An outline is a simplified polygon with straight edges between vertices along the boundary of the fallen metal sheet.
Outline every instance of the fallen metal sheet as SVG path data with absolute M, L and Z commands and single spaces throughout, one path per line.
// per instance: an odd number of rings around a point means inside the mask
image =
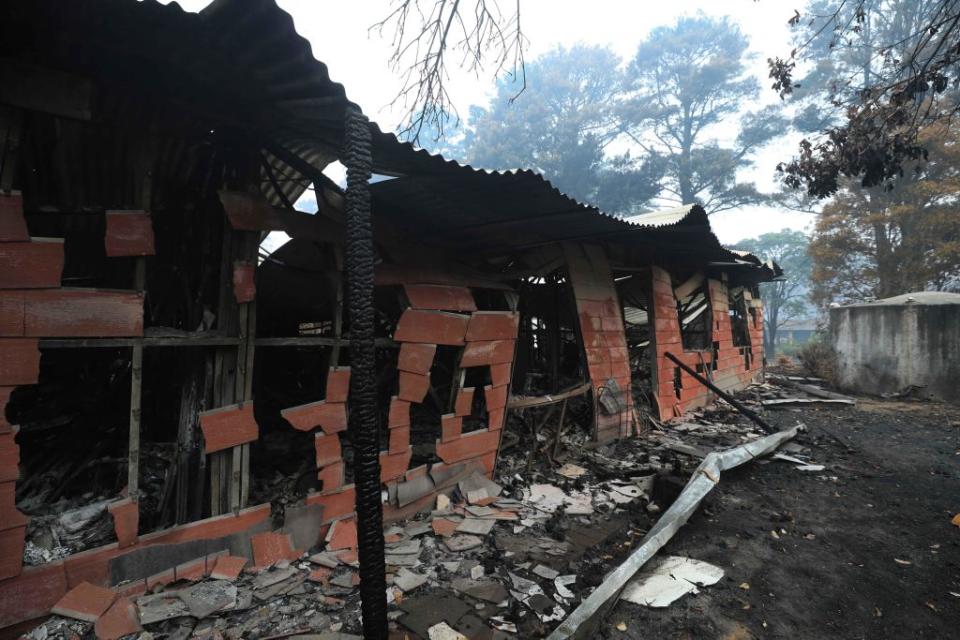
M 655 569 L 645 572 L 627 585 L 620 598 L 634 603 L 655 608 L 665 607 L 688 593 L 698 593 L 698 587 L 716 584 L 724 575 L 724 571 L 717 566 L 695 559 L 679 556 L 666 556 Z
M 741 465 L 758 457 L 769 454 L 782 444 L 796 435 L 804 426 L 798 425 L 792 428 L 766 436 L 727 450 L 710 453 L 697 468 L 682 492 L 625 562 L 607 576 L 605 580 L 549 635 L 547 640 L 560 640 L 590 637 L 591 627 L 589 623 L 601 608 L 616 597 L 639 570 L 658 550 L 664 546 L 687 521 L 703 499 L 719 481 L 721 472 Z
M 781 399 L 761 400 L 762 406 L 767 407 L 786 406 L 800 404 L 816 404 L 839 405 L 856 405 L 856 401 L 851 399 L 828 398 L 785 398 Z

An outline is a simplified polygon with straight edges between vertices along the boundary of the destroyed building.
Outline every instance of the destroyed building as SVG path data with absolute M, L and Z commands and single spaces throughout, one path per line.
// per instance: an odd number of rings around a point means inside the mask
M 830 308 L 830 339 L 837 358 L 837 382 L 842 388 L 869 395 L 912 394 L 960 404 L 960 386 L 956 383 L 960 375 L 960 293 L 928 291 L 910 293 L 870 302 Z
M 0 628 L 42 616 L 70 589 L 84 581 L 134 594 L 206 567 L 207 556 L 223 550 L 255 559 L 250 537 L 282 527 L 302 549 L 313 545 L 332 523 L 350 524 L 355 502 L 348 414 L 350 367 L 345 289 L 343 192 L 322 171 L 344 154 L 344 113 L 351 103 L 295 30 L 291 17 L 270 1 L 217 0 L 197 15 L 147 0 L 17 0 L 0 8 L 0 593 Z M 714 393 L 667 356 L 667 352 L 723 390 L 740 389 L 762 373 L 763 316 L 756 284 L 779 275 L 778 267 L 721 247 L 699 205 L 619 219 L 572 200 L 533 172 L 488 173 L 416 149 L 371 125 L 375 181 L 371 185 L 376 263 L 377 362 L 385 520 L 406 518 L 477 470 L 491 475 L 514 413 L 526 412 L 528 428 L 555 428 L 547 453 L 565 428 L 599 441 L 643 435 L 648 419 L 666 420 L 713 401 Z M 270 231 L 284 231 L 293 239 L 268 256 L 258 247 Z M 317 213 L 296 212 L 293 204 L 309 188 L 316 193 Z

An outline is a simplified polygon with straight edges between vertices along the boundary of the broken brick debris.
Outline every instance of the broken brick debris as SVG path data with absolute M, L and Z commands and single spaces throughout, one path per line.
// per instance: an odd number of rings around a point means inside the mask
M 288 408 L 281 410 L 281 416 L 289 422 L 296 430 L 309 431 L 319 426 L 325 434 L 335 434 L 347 429 L 347 411 L 345 402 L 330 402 L 325 399 L 315 402 Z
M 437 311 L 429 311 L 410 308 L 403 312 L 393 336 L 395 341 L 458 346 L 463 345 L 469 319 L 467 315 Z
M 94 585 L 87 582 L 82 582 L 64 595 L 51 609 L 52 613 L 89 622 L 94 622 L 107 611 L 117 598 L 117 594 L 111 589 Z
M 405 284 L 404 290 L 412 308 L 417 309 L 472 312 L 477 310 L 476 304 L 469 289 L 465 287 L 425 284 Z
M 253 401 L 248 401 L 239 404 L 220 408 L 200 413 L 200 423 L 205 442 L 204 453 L 210 453 L 226 449 L 256 440 L 259 435 L 259 429 L 254 416 Z
M 346 402 L 348 397 L 350 384 L 351 371 L 350 367 L 341 367 L 331 367 L 328 372 L 326 386 L 326 401 L 332 403 L 341 403 Z
M 223 555 L 217 558 L 212 570 L 210 572 L 210 577 L 214 579 L 227 580 L 236 580 L 239 576 L 244 568 L 248 563 L 248 558 L 227 555 Z
M 125 499 L 111 503 L 107 507 L 113 518 L 114 528 L 120 548 L 128 547 L 136 543 L 138 537 L 139 515 L 139 504 L 129 498 Z
M 400 400 L 416 403 L 421 403 L 424 399 L 430 387 L 430 377 L 427 375 L 412 373 L 408 371 L 400 371 L 398 396 Z
M 355 518 L 347 518 L 349 519 L 339 520 L 333 522 L 327 535 L 327 549 L 334 551 L 357 548 L 358 544 L 357 539 L 357 524 Z
M 252 302 L 256 299 L 256 289 L 255 280 L 256 266 L 250 262 L 242 261 L 236 261 L 233 265 L 233 280 L 232 282 L 234 295 L 236 302 L 241 304 Z
M 139 615 L 136 607 L 129 598 L 121 596 L 117 598 L 107 611 L 96 620 L 94 629 L 97 640 L 118 640 L 125 636 L 143 631 L 139 621 Z
M 398 370 L 425 375 L 430 372 L 437 349 L 437 344 L 427 344 L 408 342 L 401 344 L 397 366 Z
M 469 416 L 472 412 L 475 388 L 471 387 L 467 387 L 465 388 L 460 388 L 457 392 L 455 403 L 455 415 L 458 417 L 462 417 Z
M 340 437 L 336 434 L 315 433 L 315 437 L 316 465 L 318 469 L 341 461 L 341 450 Z
M 297 558 L 300 554 L 294 549 L 291 535 L 274 532 L 265 532 L 251 536 L 250 541 L 252 549 L 254 565 L 258 567 L 268 567 L 284 560 L 290 561 Z
M 149 212 L 133 210 L 113 210 L 105 212 L 105 226 L 104 243 L 106 255 L 110 257 L 149 256 L 155 255 L 153 226 Z

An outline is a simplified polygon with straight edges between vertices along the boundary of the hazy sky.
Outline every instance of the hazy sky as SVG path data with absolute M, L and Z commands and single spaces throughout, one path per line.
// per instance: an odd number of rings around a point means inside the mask
M 794 3 L 772 0 L 521 0 L 523 29 L 529 42 L 527 58 L 532 59 L 558 45 L 569 46 L 578 42 L 607 45 L 628 61 L 651 28 L 672 23 L 679 17 L 700 11 L 712 15 L 727 15 L 740 24 L 751 45 L 752 67 L 764 88 L 759 104 L 778 100 L 766 76 L 766 58 L 787 55 L 791 47 L 787 20 L 793 15 Z M 402 106 L 388 107 L 400 86 L 400 80 L 388 67 L 391 34 L 367 30 L 390 11 L 390 0 L 371 0 L 348 2 L 329 0 L 278 0 L 278 4 L 293 16 L 297 31 L 311 42 L 314 56 L 327 64 L 332 79 L 345 85 L 347 95 L 386 130 L 396 128 L 404 114 Z M 713 215 L 712 224 L 721 241 L 727 243 L 786 227 L 808 229 L 812 216 L 762 206 Z M 484 104 L 493 93 L 494 79 L 489 75 L 454 72 L 450 82 L 451 94 L 462 116 L 471 104 Z M 758 156 L 755 168 L 745 177 L 756 182 L 761 190 L 772 190 L 776 163 L 788 159 L 796 149 L 797 136 L 784 136 L 771 142 Z M 182 0 L 178 3 L 186 10 L 198 11 L 208 4 L 209 0 Z M 513 7 L 513 0 L 500 0 L 505 12 Z

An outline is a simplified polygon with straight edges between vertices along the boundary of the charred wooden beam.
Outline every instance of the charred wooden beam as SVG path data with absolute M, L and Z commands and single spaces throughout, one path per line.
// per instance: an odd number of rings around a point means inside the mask
M 371 640 L 386 640 L 388 635 L 382 503 L 381 495 L 377 398 L 377 379 L 375 367 L 374 322 L 374 263 L 375 255 L 371 217 L 371 196 L 368 184 L 372 172 L 371 133 L 368 120 L 356 107 L 350 106 L 345 115 L 346 144 L 344 149 L 347 172 L 346 215 L 346 264 L 351 335 L 350 345 L 351 369 L 350 399 L 352 407 L 349 427 L 355 450 L 356 509 L 359 547 L 361 608 L 363 636 Z

